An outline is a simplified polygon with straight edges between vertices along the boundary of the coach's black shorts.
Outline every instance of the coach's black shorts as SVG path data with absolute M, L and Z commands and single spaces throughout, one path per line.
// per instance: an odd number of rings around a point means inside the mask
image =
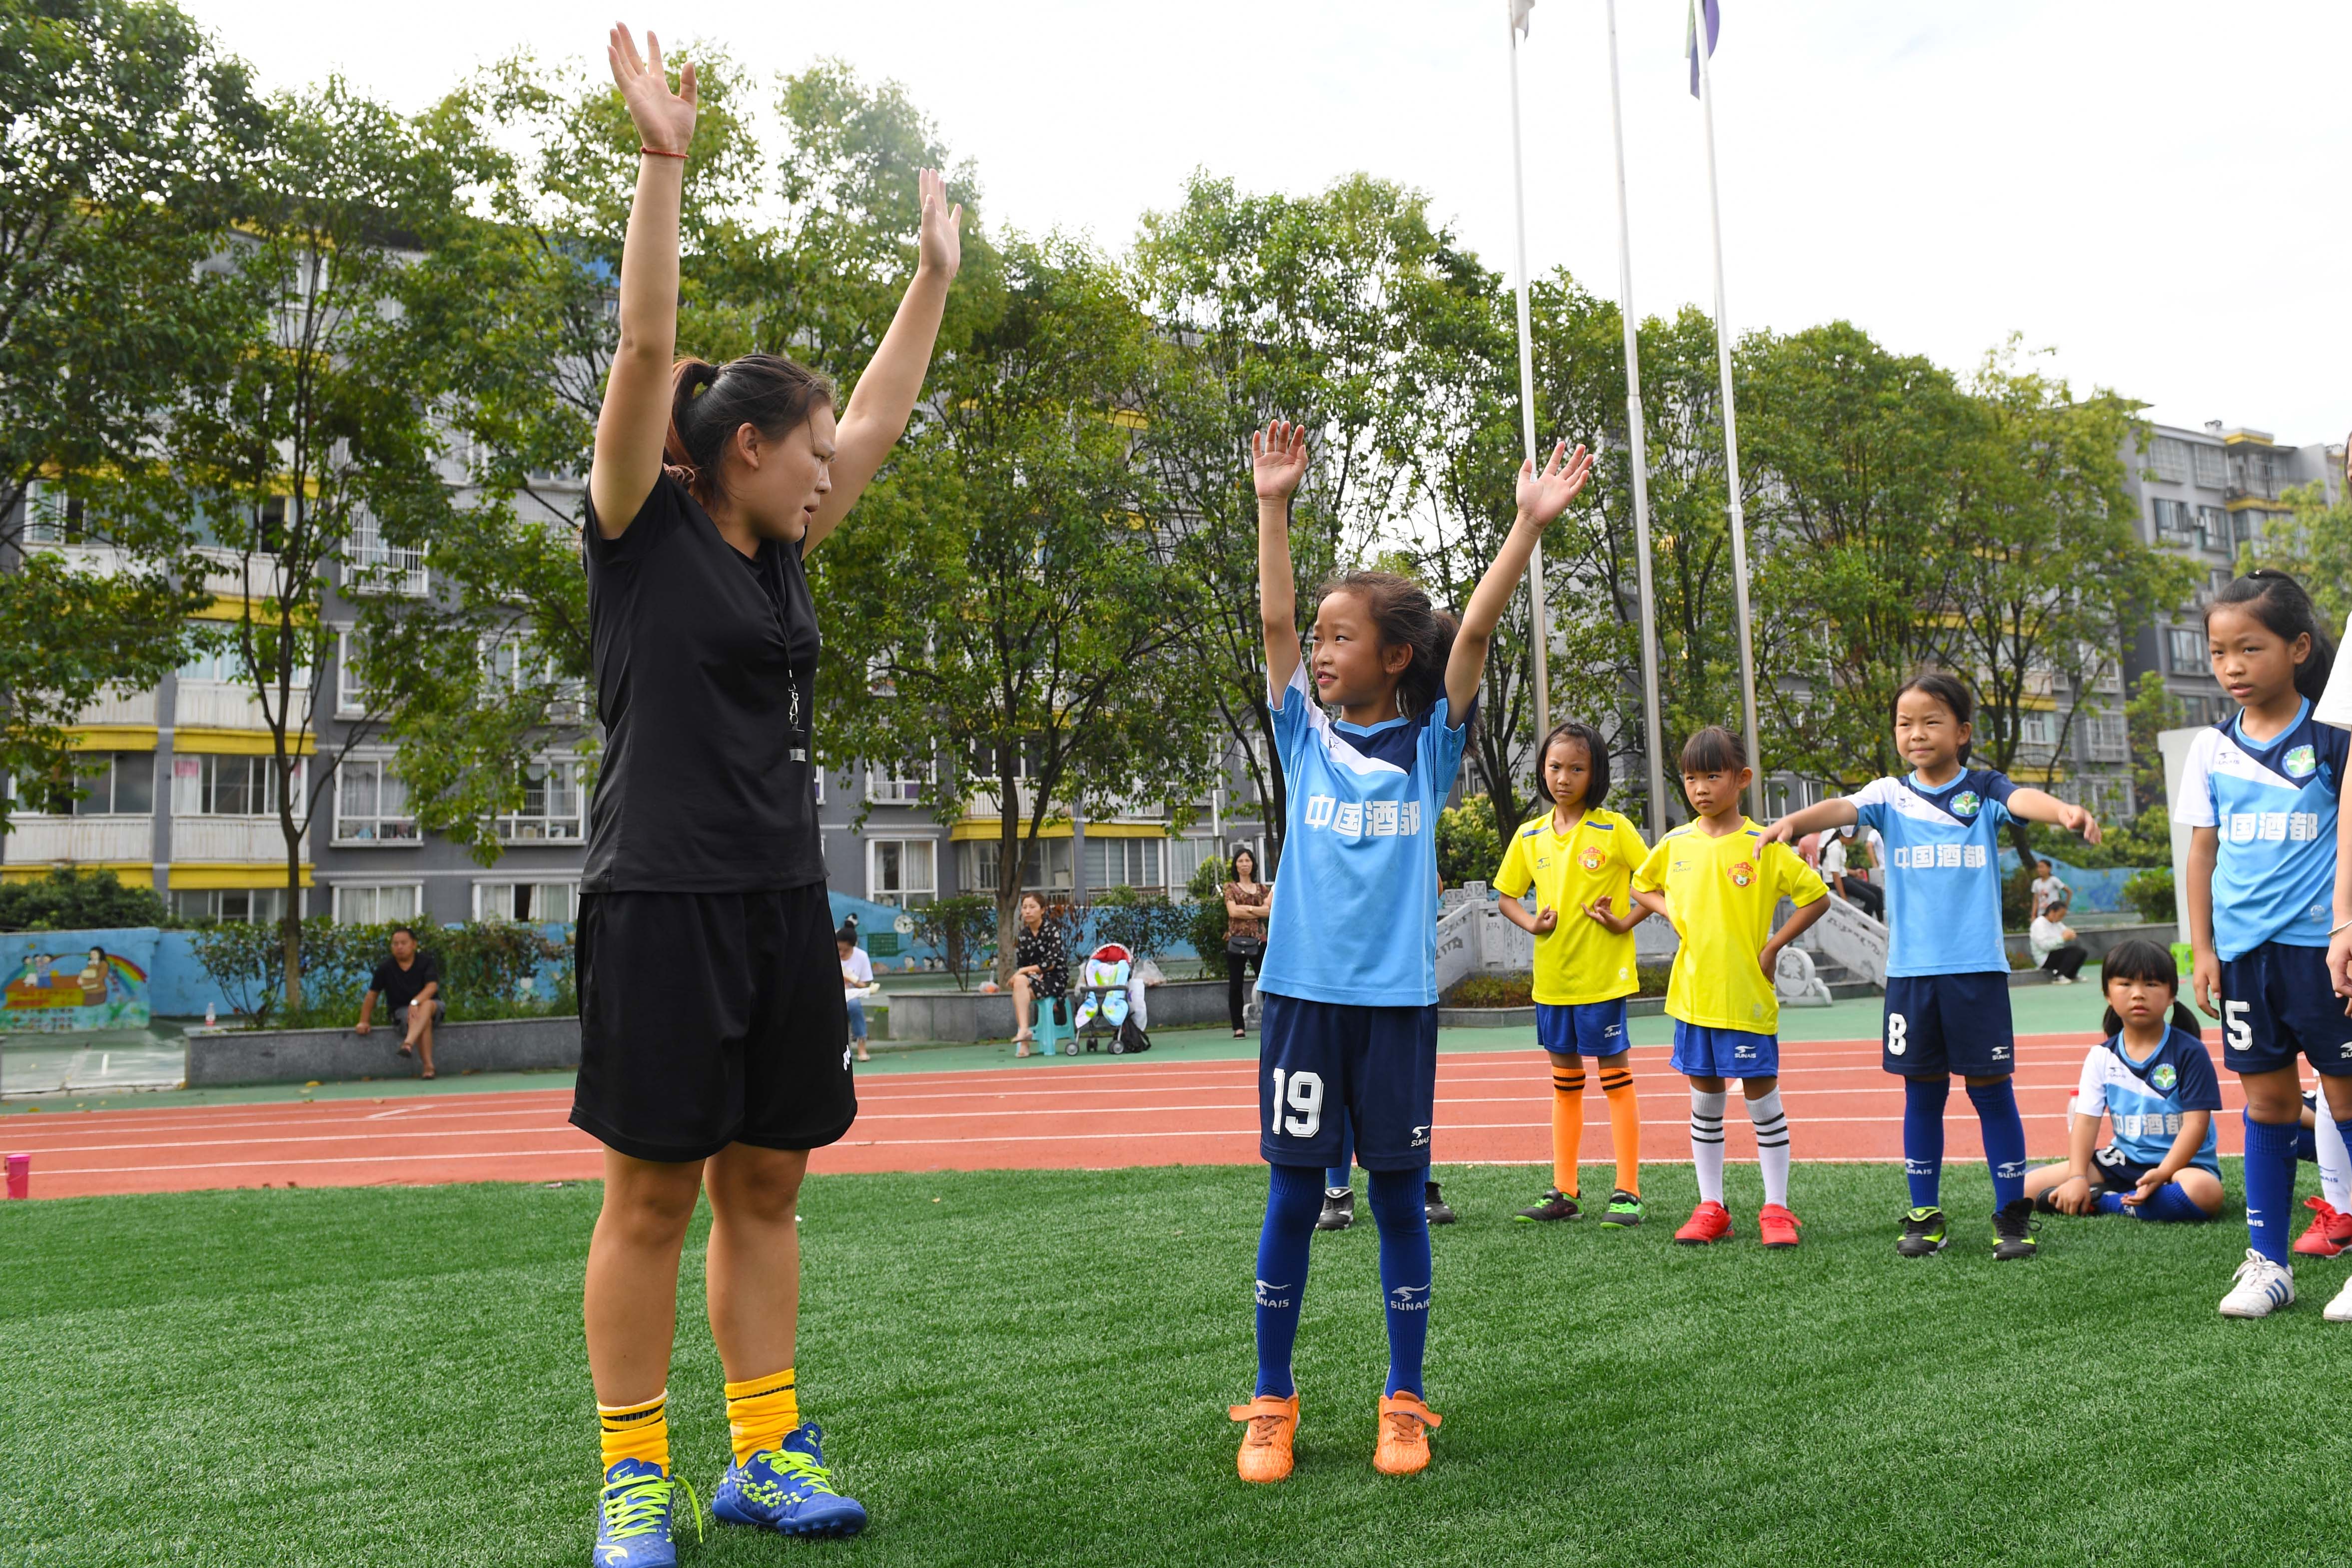
M 810 1150 L 841 1139 L 856 1111 L 840 967 L 825 888 L 821 884 L 782 891 L 737 893 L 633 891 L 582 894 L 576 952 L 583 1050 L 571 1121 L 621 1153 L 651 1162 L 704 1160 L 733 1142 L 782 1150 Z

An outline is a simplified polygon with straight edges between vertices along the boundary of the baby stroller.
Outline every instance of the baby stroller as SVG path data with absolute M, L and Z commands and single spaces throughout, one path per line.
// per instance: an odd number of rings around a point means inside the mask
M 1131 1054 L 1150 1049 L 1150 1040 L 1130 1005 L 1130 988 L 1134 966 L 1131 952 L 1121 944 L 1110 942 L 1097 948 L 1081 965 L 1076 990 L 1080 998 L 1074 1023 L 1076 1038 L 1066 1049 L 1075 1055 L 1079 1040 L 1089 1053 L 1101 1049 L 1107 1035 L 1110 1054 Z

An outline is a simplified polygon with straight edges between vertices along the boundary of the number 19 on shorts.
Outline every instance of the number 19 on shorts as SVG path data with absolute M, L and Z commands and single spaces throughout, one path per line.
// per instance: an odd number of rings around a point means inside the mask
M 1269 1131 L 1276 1136 L 1286 1132 L 1294 1137 L 1311 1138 L 1318 1133 L 1325 1094 L 1323 1082 L 1318 1073 L 1305 1071 L 1287 1073 L 1277 1068 L 1271 1072 L 1274 1109 Z

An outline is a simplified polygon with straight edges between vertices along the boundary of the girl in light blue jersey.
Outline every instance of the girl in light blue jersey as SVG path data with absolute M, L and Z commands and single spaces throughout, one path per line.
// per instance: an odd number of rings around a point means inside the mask
M 2018 786 L 2000 772 L 1968 766 L 1973 703 L 1965 683 L 1945 671 L 1917 674 L 1897 689 L 1893 705 L 1895 750 L 1914 765 L 1910 774 L 1876 779 L 1852 795 L 1826 800 L 1780 819 L 1764 832 L 1768 842 L 1859 822 L 1885 839 L 1885 911 L 1889 938 L 1882 1067 L 1905 1079 L 1904 1147 L 1911 1202 L 1896 1247 L 1899 1257 L 1923 1258 L 1942 1250 L 1949 1241 L 1939 1194 L 1949 1077 L 1960 1074 L 1979 1119 L 1994 1191 L 1994 1258 L 2001 1261 L 2036 1256 L 2032 1203 L 2024 1194 L 2026 1150 L 2013 1088 L 2014 1046 L 2001 917 L 1999 829 L 2013 817 L 2055 825 L 2098 842 L 2099 826 L 2089 812 L 2039 790 Z
M 1276 420 L 1254 440 L 1261 599 L 1271 714 L 1286 794 L 1286 825 L 1261 978 L 1260 1137 L 1271 1172 L 1255 1288 L 1259 1369 L 1254 1399 L 1230 1410 L 1246 1427 L 1236 1466 L 1244 1480 L 1276 1482 L 1289 1475 L 1299 1404 L 1290 1365 L 1312 1237 L 1328 1168 L 1339 1155 L 1343 1115 L 1369 1175 L 1391 1359 L 1378 1414 L 1377 1469 L 1399 1475 L 1424 1468 L 1437 1416 L 1425 1403 L 1422 1369 L 1432 1278 L 1424 1196 L 1434 1116 L 1436 819 L 1458 769 L 1494 629 L 1544 529 L 1585 486 L 1591 459 L 1561 445 L 1542 471 L 1521 468 L 1514 527 L 1455 626 L 1414 583 L 1389 573 L 1350 572 L 1326 584 L 1314 619 L 1310 659 L 1301 662 L 1288 533 L 1288 502 L 1307 470 L 1304 428 Z
M 2342 837 L 2352 826 L 2337 807 L 2347 758 L 2346 731 L 2315 721 L 2312 707 L 2323 692 L 2335 651 L 2301 585 L 2285 574 L 2258 569 L 2217 594 L 2205 620 L 2211 668 L 2241 711 L 2193 741 L 2173 803 L 2173 819 L 2191 828 L 2184 890 L 2198 1005 L 2223 1022 L 2223 1058 L 2245 1089 L 2245 1199 L 2251 1246 L 2219 1310 L 2225 1316 L 2257 1319 L 2294 1301 L 2290 1227 L 2300 1116 L 2299 1054 L 2319 1072 L 2323 1093 L 2318 1110 L 2352 1133 L 2352 1026 L 2333 990 L 2326 955 Z M 2352 1286 L 2326 1310 L 2330 1320 L 2352 1320 Z

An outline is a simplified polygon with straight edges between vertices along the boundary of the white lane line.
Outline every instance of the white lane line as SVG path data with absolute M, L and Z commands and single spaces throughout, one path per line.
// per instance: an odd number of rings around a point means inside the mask
M 282 1170 L 364 1164 L 439 1163 L 456 1160 L 493 1160 L 584 1154 L 587 1151 L 565 1147 L 562 1149 L 505 1151 L 470 1153 L 436 1153 L 429 1158 L 402 1155 L 315 1158 L 295 1161 L 251 1161 L 183 1163 L 165 1165 L 141 1165 L 122 1167 L 90 1167 L 50 1172 L 57 1179 L 102 1174 L 148 1174 L 184 1171 L 246 1169 Z

